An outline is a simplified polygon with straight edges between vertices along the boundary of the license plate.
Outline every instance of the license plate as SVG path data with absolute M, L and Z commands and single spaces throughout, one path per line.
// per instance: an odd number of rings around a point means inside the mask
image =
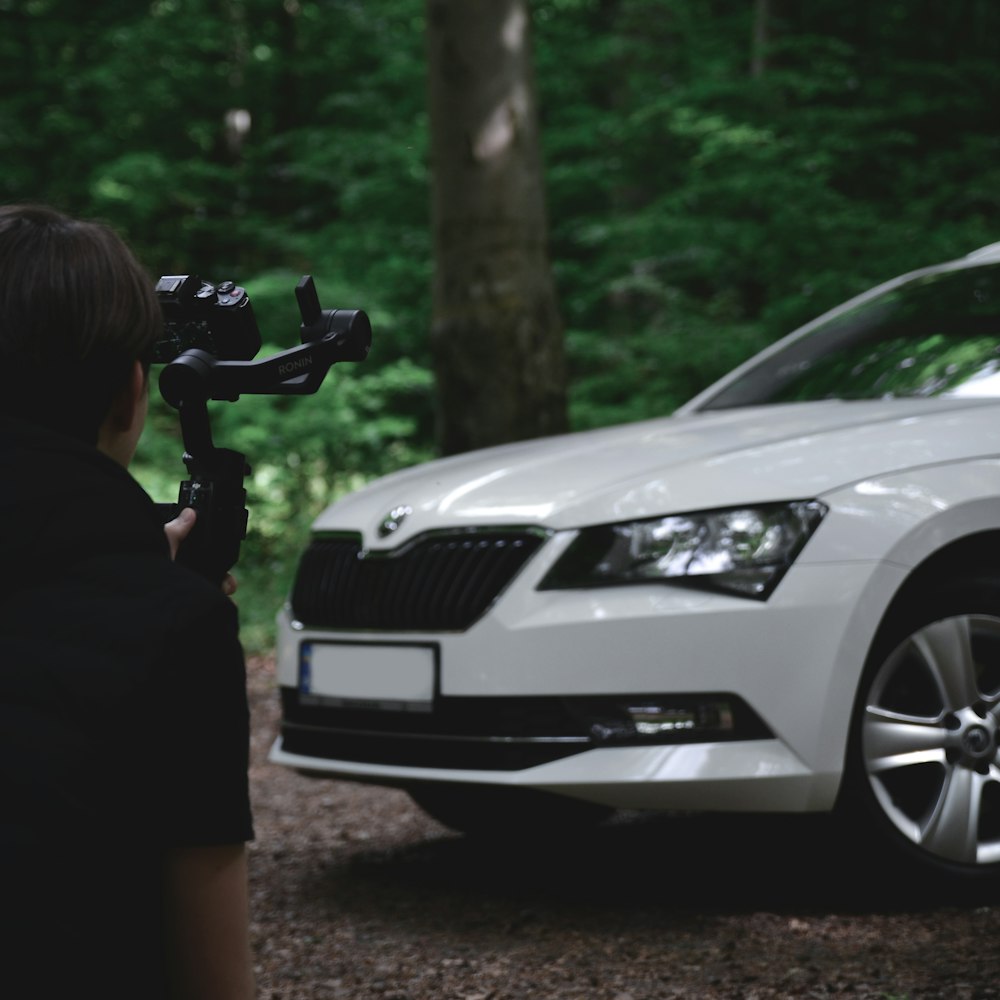
M 437 647 L 426 646 L 358 643 L 314 643 L 301 644 L 299 663 L 299 694 L 302 703 L 393 711 L 431 711 L 437 672 Z

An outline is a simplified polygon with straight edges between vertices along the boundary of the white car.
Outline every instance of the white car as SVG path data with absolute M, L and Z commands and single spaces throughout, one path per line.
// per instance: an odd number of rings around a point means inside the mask
M 821 811 L 841 806 L 881 842 L 940 872 L 985 877 L 1000 874 L 1000 255 L 999 243 L 960 260 L 906 274 L 846 303 L 765 350 L 666 418 L 499 447 L 431 462 L 384 478 L 330 506 L 318 519 L 279 626 L 278 672 L 284 719 L 270 759 L 305 772 L 403 787 L 431 814 L 458 830 L 540 828 L 544 821 L 582 822 L 611 810 Z

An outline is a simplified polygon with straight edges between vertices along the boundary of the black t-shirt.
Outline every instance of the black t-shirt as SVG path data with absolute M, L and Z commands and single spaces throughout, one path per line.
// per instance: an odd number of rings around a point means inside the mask
M 13 997 L 61 997 L 89 991 L 101 997 L 155 997 L 162 990 L 161 861 L 170 848 L 238 843 L 253 838 L 247 780 L 248 722 L 244 660 L 238 640 L 235 607 L 215 586 L 171 562 L 155 506 L 128 473 L 94 449 L 59 435 L 1 418 L 0 431 L 0 992 Z

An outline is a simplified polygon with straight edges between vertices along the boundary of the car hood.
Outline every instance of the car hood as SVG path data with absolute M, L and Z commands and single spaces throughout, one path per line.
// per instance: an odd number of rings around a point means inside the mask
M 731 505 L 813 498 L 850 483 L 899 471 L 996 452 L 1000 439 L 1000 402 L 978 400 L 830 401 L 700 412 L 497 447 L 434 461 L 383 478 L 330 506 L 313 525 L 316 530 L 361 532 L 369 547 L 392 547 L 425 530 L 473 525 L 534 525 L 559 529 Z M 406 515 L 389 539 L 380 538 L 378 528 L 394 509 L 406 509 Z

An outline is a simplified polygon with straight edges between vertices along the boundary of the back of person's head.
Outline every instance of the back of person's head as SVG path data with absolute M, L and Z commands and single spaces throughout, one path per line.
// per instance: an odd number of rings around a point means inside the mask
M 44 206 L 0 206 L 0 412 L 55 429 L 93 444 L 117 393 L 126 385 L 137 359 L 148 369 L 154 345 L 162 330 L 162 317 L 152 281 L 121 238 L 102 223 L 75 220 Z

